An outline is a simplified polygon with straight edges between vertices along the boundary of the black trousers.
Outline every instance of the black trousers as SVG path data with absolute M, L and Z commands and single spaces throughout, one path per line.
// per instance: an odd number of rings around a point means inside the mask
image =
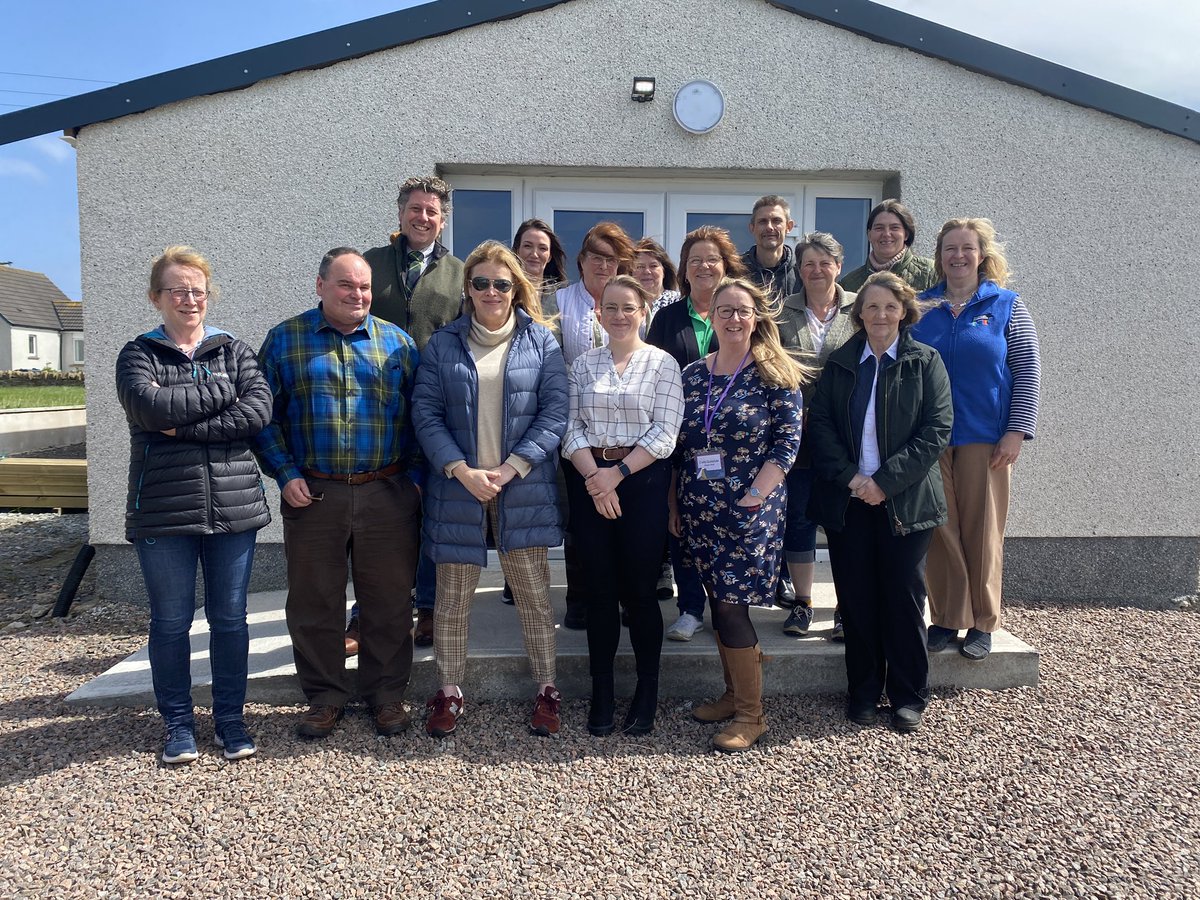
M 874 507 L 851 498 L 843 530 L 827 529 L 831 566 L 845 633 L 845 655 L 848 685 L 848 706 L 853 709 L 874 706 L 885 687 L 893 709 L 908 706 L 923 710 L 928 702 L 928 657 L 926 647 L 924 561 L 932 536 L 932 529 L 899 536 L 892 535 L 886 503 Z
M 667 532 L 667 496 L 670 480 L 670 466 L 667 460 L 659 460 L 622 481 L 616 490 L 622 513 L 615 521 L 598 514 L 582 477 L 569 462 L 564 466 L 570 501 L 571 533 L 584 575 L 582 588 L 587 602 L 587 633 L 592 676 L 611 676 L 621 631 L 620 607 L 623 603 L 629 612 L 629 629 L 638 675 L 658 675 L 664 624 L 655 591 Z M 598 460 L 600 468 L 617 464 Z

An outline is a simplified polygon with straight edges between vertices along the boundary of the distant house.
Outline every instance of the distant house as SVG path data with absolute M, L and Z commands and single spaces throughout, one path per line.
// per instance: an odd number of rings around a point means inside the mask
M 59 368 L 64 371 L 82 371 L 85 359 L 84 352 L 84 332 L 82 302 L 63 299 L 54 301 L 54 306 L 61 324 L 61 362 Z
M 82 303 L 70 301 L 48 277 L 41 273 L 0 265 L 0 370 L 27 369 L 81 369 L 83 361 Z M 68 318 L 67 324 L 60 316 L 60 304 Z

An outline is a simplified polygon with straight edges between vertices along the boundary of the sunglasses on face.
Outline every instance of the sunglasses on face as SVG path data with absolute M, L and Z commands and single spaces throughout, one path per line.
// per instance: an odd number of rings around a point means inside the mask
M 470 284 L 473 289 L 480 292 L 485 291 L 490 287 L 494 287 L 497 292 L 507 294 L 512 290 L 513 284 L 512 280 L 502 278 L 492 279 L 480 276 L 471 277 Z

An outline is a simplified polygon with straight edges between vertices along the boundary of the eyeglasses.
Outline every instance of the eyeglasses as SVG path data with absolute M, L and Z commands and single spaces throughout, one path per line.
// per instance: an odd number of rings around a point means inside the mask
M 742 320 L 748 320 L 754 317 L 756 311 L 752 308 L 745 308 L 737 307 L 721 306 L 715 308 L 715 313 L 719 318 L 727 320 L 732 319 L 735 315 Z
M 586 251 L 586 255 L 592 262 L 609 266 L 616 265 L 618 259 L 614 256 L 598 253 L 590 249 Z
M 480 292 L 485 291 L 494 286 L 495 290 L 500 293 L 507 294 L 512 290 L 513 284 L 512 280 L 502 278 L 492 279 L 480 276 L 471 277 L 470 284 L 473 289 Z
M 177 303 L 185 302 L 189 297 L 193 298 L 198 302 L 203 302 L 207 299 L 209 292 L 203 289 L 169 288 L 159 288 L 158 293 L 168 293 L 173 301 Z
M 696 257 L 692 257 L 687 260 L 687 267 L 692 268 L 697 268 L 703 265 L 715 268 L 723 263 L 723 258 L 713 256 L 704 258 Z

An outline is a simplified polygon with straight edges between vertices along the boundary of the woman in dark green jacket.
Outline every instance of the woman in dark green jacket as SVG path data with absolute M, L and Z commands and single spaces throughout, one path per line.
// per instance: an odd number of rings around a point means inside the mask
M 815 479 L 807 515 L 827 530 L 831 564 L 845 631 L 849 719 L 861 725 L 876 723 L 877 701 L 885 686 L 892 706 L 892 725 L 903 732 L 918 729 L 928 698 L 928 662 L 924 616 L 925 589 L 922 564 L 934 529 L 946 521 L 946 508 L 938 460 L 949 441 L 953 415 L 948 375 L 937 351 L 910 338 L 908 328 L 920 318 L 914 291 L 899 276 L 883 271 L 870 277 L 857 297 L 851 314 L 861 331 L 830 355 L 816 389 L 809 414 L 808 433 Z

